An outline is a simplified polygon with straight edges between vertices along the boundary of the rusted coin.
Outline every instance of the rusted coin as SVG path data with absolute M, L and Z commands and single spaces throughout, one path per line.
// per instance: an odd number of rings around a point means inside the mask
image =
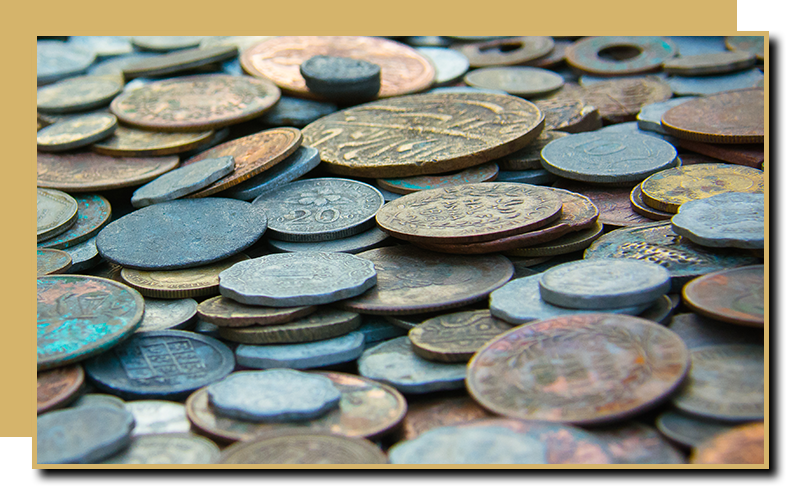
M 655 422 L 657 429 L 665 436 L 671 440 L 685 447 L 692 448 L 696 448 L 704 442 L 724 432 L 731 430 L 734 425 L 717 421 L 703 419 L 676 411 L 671 410 L 659 415 Z
M 402 421 L 406 413 L 407 405 L 403 396 L 393 388 L 370 379 L 343 373 L 318 371 L 314 373 L 326 376 L 342 394 L 339 406 L 317 419 L 304 422 L 267 424 L 250 422 L 217 415 L 209 405 L 207 389 L 203 388 L 192 394 L 186 401 L 186 412 L 194 428 L 202 433 L 224 442 L 250 440 L 258 435 L 288 429 L 328 432 L 344 436 L 370 438 L 378 436 L 395 427 Z
M 61 250 L 51 249 L 47 249 L 37 248 L 37 277 L 53 274 L 61 274 L 70 268 L 72 261 L 70 254 Z
M 630 197 L 631 207 L 634 212 L 647 218 L 653 220 L 669 220 L 676 214 L 667 212 L 653 208 L 647 205 L 643 198 L 641 189 L 642 183 L 639 183 L 631 192 Z
M 195 48 L 171 52 L 167 54 L 133 62 L 126 65 L 123 71 L 123 75 L 127 79 L 168 75 L 195 68 L 201 67 L 207 64 L 226 60 L 238 56 L 238 47 L 222 45 L 217 47 L 203 48 Z
M 434 82 L 435 72 L 433 64 L 426 58 L 406 45 L 382 38 L 355 36 L 283 36 L 270 39 L 252 47 L 240 55 L 240 63 L 247 73 L 260 78 L 266 78 L 274 82 L 289 95 L 307 98 L 313 97 L 300 72 L 300 64 L 314 56 L 321 55 L 361 59 L 380 66 L 381 70 L 380 92 L 377 97 L 390 97 L 419 92 L 429 87 Z
M 463 45 L 456 48 L 468 58 L 471 66 L 476 68 L 490 66 L 509 66 L 527 63 L 548 55 L 555 47 L 554 41 L 551 37 L 541 36 L 530 36 L 526 37 L 513 37 L 484 41 Z
M 506 283 L 513 276 L 513 266 L 507 258 L 497 254 L 482 256 L 458 256 L 433 253 L 418 249 L 410 245 L 401 245 L 370 250 L 356 255 L 374 262 L 378 277 L 377 285 L 360 296 L 337 303 L 339 307 L 349 311 L 371 314 L 405 315 L 449 309 L 477 302 L 488 297 L 489 293 Z
M 455 362 L 467 361 L 474 353 L 490 340 L 510 329 L 514 326 L 501 320 L 494 318 L 488 309 L 446 314 L 426 321 L 411 329 L 408 334 L 411 341 L 414 352 L 421 357 L 432 361 Z
M 376 225 L 396 238 L 414 242 L 455 243 L 472 243 L 491 240 L 530 231 L 546 225 L 560 217 L 562 210 L 561 196 L 550 189 L 531 185 L 495 182 L 482 184 L 472 184 L 427 190 L 410 194 L 386 204 L 376 214 Z
M 583 89 L 585 99 L 588 104 L 597 108 L 602 118 L 611 122 L 619 122 L 633 120 L 645 105 L 665 101 L 672 97 L 672 91 L 666 82 L 657 77 L 646 76 L 638 78 L 628 78 L 614 79 L 589 85 Z
M 695 464 L 765 464 L 764 437 L 764 423 L 755 423 L 741 426 L 720 434 L 699 445 L 690 456 L 690 463 Z
M 706 75 L 713 74 L 728 73 L 743 69 L 747 69 L 755 64 L 755 55 L 747 52 L 719 52 L 677 57 L 664 63 L 664 69 L 667 73 L 681 75 Z
M 603 224 L 599 222 L 594 222 L 591 226 L 565 235 L 546 243 L 542 243 L 537 245 L 522 247 L 506 251 L 510 255 L 520 257 L 541 257 L 562 255 L 581 250 L 587 248 L 603 234 Z
M 509 171 L 522 171 L 543 168 L 540 161 L 542 148 L 554 140 L 569 136 L 568 132 L 562 132 L 545 129 L 540 136 L 536 138 L 533 142 L 516 152 L 502 158 L 498 162 L 502 170 Z
M 635 421 L 632 421 L 618 426 L 592 429 L 588 431 L 596 438 L 603 442 L 608 448 L 617 463 L 622 464 L 682 464 L 686 462 L 683 454 L 676 449 L 660 435 L 655 429 Z
M 697 98 L 670 109 L 662 117 L 662 125 L 670 134 L 682 139 L 714 143 L 764 143 L 764 105 L 765 97 L 763 88 L 755 88 L 719 93 Z
M 545 131 L 550 130 L 572 133 L 576 133 L 596 130 L 602 128 L 602 120 L 599 110 L 589 103 L 584 90 L 576 84 L 568 83 L 555 95 L 541 100 L 532 101 L 546 115 Z
M 198 315 L 202 320 L 224 327 L 243 327 L 255 325 L 271 325 L 287 323 L 311 314 L 316 310 L 316 306 L 306 306 L 278 308 L 246 305 L 221 296 L 215 296 L 200 303 L 197 309 Z
M 149 51 L 158 52 L 167 52 L 175 50 L 185 49 L 198 46 L 206 37 L 200 36 L 134 36 L 131 40 L 132 44 L 138 48 Z
M 360 325 L 361 319 L 358 314 L 326 307 L 318 309 L 311 314 L 288 323 L 245 327 L 220 327 L 218 336 L 230 341 L 253 345 L 262 345 L 296 343 L 320 341 L 344 335 L 354 330 Z
M 67 192 L 86 192 L 107 190 L 144 184 L 177 166 L 179 162 L 178 156 L 167 156 L 156 158 L 116 158 L 87 152 L 57 154 L 37 153 L 37 185 L 41 187 L 61 189 Z
M 91 149 L 97 153 L 110 156 L 134 157 L 165 156 L 190 151 L 210 142 L 214 136 L 214 131 L 188 132 L 155 132 L 119 126 L 109 138 L 92 144 Z
M 401 194 L 407 194 L 423 190 L 454 186 L 491 181 L 496 179 L 499 172 L 499 168 L 496 162 L 490 162 L 453 173 L 433 176 L 418 176 L 401 178 L 377 179 L 377 185 L 391 192 Z
M 513 329 L 492 341 L 475 354 L 468 365 L 467 389 L 478 402 L 491 411 L 514 418 L 588 424 L 620 420 L 651 407 L 670 395 L 683 380 L 689 367 L 689 352 L 677 335 L 661 325 L 630 316 L 610 314 L 588 314 L 561 317 L 528 324 Z
M 235 161 L 235 168 L 234 172 L 202 190 L 191 194 L 187 198 L 201 198 L 209 196 L 241 183 L 261 173 L 278 164 L 299 148 L 303 137 L 298 129 L 285 127 L 271 129 L 227 142 L 207 150 L 187 160 L 184 165 L 211 158 L 219 158 L 225 156 L 233 156 Z
M 146 297 L 170 299 L 207 296 L 217 294 L 219 283 L 219 273 L 239 262 L 249 259 L 246 254 L 239 254 L 224 260 L 204 266 L 186 269 L 163 271 L 149 271 L 126 268 L 121 269 L 120 276 L 123 281 Z
M 409 403 L 408 411 L 403 421 L 399 432 L 401 441 L 414 439 L 424 432 L 432 429 L 491 417 L 492 415 L 468 396 L 460 396 L 456 397 L 438 397 L 434 399 Z
M 526 67 L 500 67 L 494 66 L 471 71 L 464 78 L 464 82 L 468 85 L 475 88 L 501 90 L 511 95 L 527 98 L 548 94 L 564 86 L 564 78 L 557 73 L 545 69 Z
M 80 364 L 74 364 L 69 366 L 46 371 L 37 372 L 37 414 L 59 408 L 67 404 L 78 395 L 84 381 L 84 371 Z
M 111 216 L 111 205 L 107 199 L 100 195 L 94 194 L 76 195 L 75 200 L 78 205 L 76 222 L 64 232 L 48 239 L 38 243 L 38 247 L 45 248 L 63 249 L 73 247 L 94 237 L 109 220 Z
M 115 116 L 107 113 L 91 113 L 64 120 L 37 131 L 37 149 L 41 151 L 64 151 L 76 149 L 101 140 L 111 135 L 117 127 L 117 120 Z
M 449 172 L 488 162 L 518 150 L 538 136 L 544 125 L 544 114 L 530 102 L 513 96 L 482 93 L 432 93 L 390 99 L 355 106 L 326 116 L 310 124 L 302 130 L 305 145 L 319 149 L 321 158 L 329 170 L 338 174 L 373 178 L 402 177 Z
M 728 49 L 734 51 L 740 51 L 755 55 L 759 60 L 764 61 L 764 37 L 760 36 L 729 36 L 725 38 L 725 44 Z
M 122 85 L 118 82 L 108 78 L 93 76 L 83 76 L 60 81 L 55 84 L 37 89 L 37 110 L 46 113 L 72 113 L 94 109 L 102 107 L 111 102 L 114 97 L 122 91 Z
M 194 131 L 209 130 L 250 120 L 268 111 L 280 99 L 280 91 L 271 82 L 248 77 L 215 74 L 211 75 L 200 75 L 163 80 L 127 91 L 112 101 L 110 109 L 123 123 L 147 129 L 163 131 Z
M 47 189 L 37 189 L 37 243 L 54 237 L 63 233 L 71 228 L 76 221 L 78 216 L 78 203 L 74 198 L 66 193 L 60 191 Z
M 713 163 L 718 160 L 728 163 L 763 169 L 762 166 L 765 160 L 765 152 L 763 144 L 746 144 L 742 145 L 714 144 L 682 139 L 679 142 L 679 147 L 700 154 L 697 156 L 706 155 L 705 159 L 701 161 L 696 161 L 693 163 Z M 682 164 L 690 164 L 685 161 Z
M 653 221 L 636 213 L 632 210 L 629 200 L 630 188 L 620 187 L 609 187 L 593 185 L 585 183 L 560 179 L 553 186 L 586 196 L 599 210 L 599 216 L 597 221 L 605 225 L 619 227 L 636 226 Z
M 691 281 L 683 289 L 683 298 L 688 307 L 702 315 L 726 322 L 747 326 L 764 328 L 764 265 L 735 268 L 705 275 Z
M 664 62 L 673 58 L 678 52 L 677 46 L 666 38 L 653 36 L 599 36 L 583 38 L 575 42 L 566 49 L 565 57 L 569 65 L 587 73 L 610 76 L 643 73 L 660 68 Z

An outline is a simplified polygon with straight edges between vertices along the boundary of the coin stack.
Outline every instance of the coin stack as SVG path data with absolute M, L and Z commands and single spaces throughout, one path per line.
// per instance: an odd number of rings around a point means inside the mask
M 764 39 L 757 37 L 598 36 L 594 37 L 100 36 L 37 41 L 37 459 L 39 464 L 760 464 L 764 462 Z

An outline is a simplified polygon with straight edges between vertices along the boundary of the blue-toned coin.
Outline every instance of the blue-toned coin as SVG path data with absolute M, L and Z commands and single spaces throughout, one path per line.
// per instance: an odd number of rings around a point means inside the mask
M 361 59 L 321 55 L 316 55 L 300 63 L 300 72 L 305 81 L 306 85 L 311 92 L 326 99 L 337 101 L 364 101 L 376 96 L 380 90 L 381 84 L 381 67 L 377 64 Z
M 363 315 L 361 325 L 351 333 L 359 333 L 363 335 L 365 340 L 365 348 L 369 348 L 383 341 L 406 335 L 408 330 L 392 324 L 380 316 Z
M 712 420 L 704 419 L 677 411 L 668 411 L 658 416 L 655 422 L 657 429 L 665 436 L 671 440 L 686 447 L 694 448 L 721 433 L 731 430 L 735 424 L 726 423 Z
M 272 248 L 280 252 L 306 252 L 310 251 L 325 252 L 338 252 L 354 254 L 381 246 L 387 244 L 390 236 L 376 227 L 362 233 L 352 236 L 335 240 L 316 242 L 290 242 L 278 240 L 268 240 L 268 245 Z
M 235 351 L 237 363 L 242 367 L 263 369 L 274 368 L 289 368 L 301 370 L 323 367 L 351 361 L 357 359 L 365 349 L 364 335 L 357 332 L 352 332 L 343 336 L 320 341 L 295 344 L 275 345 L 250 345 L 240 344 Z
M 277 104 L 264 115 L 258 119 L 270 127 L 281 127 L 286 126 L 298 128 L 302 128 L 320 118 L 335 112 L 339 109 L 335 104 L 315 101 L 282 95 Z
M 682 56 L 686 56 L 711 53 L 725 52 L 728 50 L 725 45 L 724 37 L 718 36 L 670 36 L 669 39 L 678 46 L 678 53 Z
M 693 99 L 692 97 L 685 97 L 683 98 L 674 98 L 666 101 L 649 104 L 643 107 L 637 116 L 637 124 L 639 129 L 645 131 L 650 131 L 665 135 L 668 133 L 661 125 L 661 118 L 664 113 L 670 109 L 687 101 Z
M 104 197 L 97 194 L 76 194 L 74 197 L 78 205 L 76 222 L 68 230 L 56 236 L 38 243 L 38 247 L 47 248 L 64 249 L 72 247 L 93 238 L 110 219 L 111 215 L 111 203 Z
M 666 62 L 663 68 L 670 74 L 691 76 L 698 75 L 703 75 L 724 74 L 746 69 L 755 65 L 756 59 L 756 55 L 746 52 L 730 52 L 712 53 L 678 57 Z
M 538 169 L 536 170 L 512 171 L 500 171 L 496 179 L 497 182 L 505 182 L 522 183 L 534 185 L 550 185 L 557 180 L 557 177 L 548 171 L 543 169 Z
M 86 407 L 103 407 L 121 410 L 126 410 L 125 402 L 121 398 L 106 394 L 93 393 L 83 395 L 69 406 L 73 408 Z
M 221 194 L 227 197 L 248 201 L 254 200 L 261 195 L 271 192 L 290 183 L 310 171 L 320 163 L 319 151 L 315 148 L 301 146 L 287 158 L 268 170 L 222 192 Z
M 188 432 L 184 434 L 151 434 L 134 437 L 128 447 L 122 451 L 102 461 L 101 464 L 210 464 L 217 463 L 220 455 L 219 447 L 213 442 L 207 438 Z
M 229 155 L 216 158 L 211 158 L 192 163 L 173 170 L 162 175 L 134 191 L 131 201 L 132 207 L 139 208 L 177 199 L 200 190 L 210 185 L 234 171 L 234 157 Z
M 669 85 L 675 95 L 704 95 L 743 89 L 757 87 L 759 83 L 763 81 L 764 76 L 762 72 L 756 68 L 723 75 L 701 76 L 674 76 L 667 79 Z
M 199 388 L 220 380 L 232 372 L 235 364 L 234 356 L 230 349 L 219 341 L 202 335 L 178 330 L 164 330 L 138 333 L 111 351 L 93 358 L 83 365 L 87 375 L 94 384 L 107 392 L 129 399 L 179 399 Z
M 37 84 L 40 85 L 53 82 L 85 72 L 95 59 L 95 52 L 86 48 L 73 45 L 58 41 L 45 40 L 37 42 Z
M 588 432 L 606 445 L 617 463 L 622 464 L 680 464 L 687 463 L 684 455 L 665 439 L 654 428 L 635 421 L 630 421 L 626 423 L 610 427 L 591 428 Z
M 37 463 L 42 464 L 81 464 L 92 463 L 109 457 L 127 446 L 130 442 L 134 421 L 133 416 L 127 411 L 103 407 L 84 407 L 53 411 L 37 417 Z
M 763 194 L 730 192 L 720 194 L 704 199 L 688 201 L 680 206 L 676 215 L 671 218 L 673 231 L 699 245 L 710 247 L 757 249 L 764 249 L 764 220 L 765 198 Z
M 130 37 L 122 36 L 69 36 L 68 44 L 87 49 L 93 51 L 98 58 L 106 58 L 128 54 L 133 52 L 133 47 L 130 41 Z
M 102 261 L 96 248 L 94 237 L 86 241 L 65 249 L 72 259 L 72 266 L 66 271 L 70 274 L 74 274 L 82 272 L 92 268 L 97 265 Z
M 455 50 L 446 48 L 427 46 L 418 48 L 417 51 L 429 59 L 433 64 L 436 71 L 435 85 L 445 85 L 455 81 L 462 77 L 469 69 L 469 61 L 466 56 Z
M 129 64 L 158 56 L 158 54 L 137 52 L 112 58 L 92 65 L 88 70 L 88 74 L 93 75 L 113 76 L 122 83 L 124 83 L 123 71 Z
M 764 338 L 763 330 L 726 323 L 692 313 L 676 314 L 668 327 L 682 339 L 689 349 L 714 345 L 737 344 L 744 344 L 763 345 Z
M 149 298 L 145 298 L 145 306 L 143 319 L 136 331 L 137 332 L 155 331 L 173 329 L 181 329 L 185 327 L 190 326 L 194 319 L 197 311 L 197 303 L 193 298 L 188 298 L 173 300 L 166 300 Z
M 66 79 L 54 84 L 42 87 L 37 90 L 37 111 L 44 113 L 75 113 L 100 108 L 111 102 L 122 90 L 122 86 L 119 82 L 109 78 L 94 76 L 80 76 L 74 78 Z

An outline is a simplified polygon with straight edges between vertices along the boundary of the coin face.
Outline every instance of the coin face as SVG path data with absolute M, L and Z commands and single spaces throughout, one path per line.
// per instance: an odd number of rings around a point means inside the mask
M 691 456 L 691 463 L 696 464 L 765 464 L 764 437 L 764 423 L 754 423 L 752 424 L 744 425 L 720 434 L 699 445 Z
M 698 244 L 706 247 L 760 249 L 764 249 L 764 222 L 765 198 L 763 194 L 749 193 L 724 193 L 701 200 L 693 200 L 681 205 L 677 215 L 672 217 L 673 231 Z
M 141 157 L 170 155 L 192 150 L 211 141 L 214 135 L 214 131 L 187 132 L 158 132 L 118 126 L 112 135 L 106 139 L 95 143 L 91 147 L 94 152 L 110 156 L 118 156 Z
M 501 90 L 510 94 L 522 97 L 531 97 L 552 92 L 564 85 L 564 79 L 557 73 L 539 68 L 515 67 L 506 68 L 500 67 L 490 67 L 472 71 L 465 76 L 464 81 L 472 87 Z
M 80 364 L 74 364 L 69 366 L 41 372 L 37 372 L 37 414 L 42 413 L 57 408 L 66 404 L 77 395 L 84 382 L 84 372 Z
M 662 117 L 662 126 L 671 134 L 680 138 L 703 142 L 736 144 L 745 143 L 764 143 L 764 89 L 745 89 L 711 95 L 695 99 L 670 109 Z
M 415 353 L 428 360 L 449 362 L 466 361 L 481 347 L 495 337 L 512 328 L 511 324 L 493 317 L 489 310 L 475 310 L 470 311 L 447 314 L 425 321 L 410 330 L 409 335 Z
M 639 77 L 635 78 L 614 79 L 593 84 L 583 88 L 584 98 L 587 103 L 597 108 L 601 116 L 608 121 L 617 122 L 629 120 L 636 116 L 641 110 L 646 105 L 667 100 L 672 97 L 672 91 L 667 83 L 657 77 Z
M 76 200 L 72 196 L 60 191 L 48 189 L 37 189 L 37 242 L 43 241 L 65 232 L 75 223 L 78 215 L 78 205 Z
M 641 73 L 660 68 L 664 62 L 674 57 L 678 52 L 677 46 L 666 38 L 651 36 L 600 36 L 598 37 L 585 37 L 575 42 L 566 49 L 566 60 L 572 66 L 587 73 L 602 75 L 624 75 Z M 606 52 L 612 52 L 616 50 L 620 52 L 629 51 L 630 57 L 606 58 L 601 55 Z
M 731 323 L 760 328 L 764 327 L 764 266 L 747 266 L 718 272 L 702 276 L 688 283 L 683 292 L 683 297 L 689 307 L 699 313 L 712 318 Z
M 120 277 L 123 281 L 147 297 L 162 298 L 175 298 L 196 297 L 212 295 L 218 292 L 219 278 L 219 273 L 237 263 L 250 258 L 243 254 L 239 254 L 224 260 L 204 266 L 178 270 L 158 271 L 149 271 L 125 268 L 121 270 Z
M 587 184 L 588 183 L 559 179 L 553 186 L 586 196 L 598 208 L 599 214 L 597 221 L 605 225 L 619 227 L 629 227 L 652 222 L 652 220 L 633 211 L 629 201 L 630 188 Z
M 130 443 L 130 435 L 134 425 L 133 416 L 124 410 L 102 407 L 88 407 L 84 408 L 72 408 L 50 412 L 37 418 L 37 463 L 42 464 L 53 464 L 92 463 L 102 460 L 124 448 Z
M 85 192 L 100 191 L 144 184 L 177 166 L 179 162 L 178 156 L 168 156 L 156 158 L 116 158 L 88 152 L 54 154 L 38 152 L 37 157 L 37 185 L 40 187 L 60 189 L 69 192 Z
M 37 84 L 44 84 L 53 82 L 70 76 L 74 76 L 83 72 L 94 62 L 96 56 L 93 50 L 57 41 L 47 40 L 37 41 Z
M 273 38 L 250 48 L 240 55 L 240 63 L 248 74 L 273 81 L 288 94 L 300 97 L 308 97 L 312 96 L 300 72 L 300 64 L 314 56 L 322 55 L 360 59 L 379 65 L 381 69 L 380 92 L 377 97 L 390 97 L 419 92 L 429 87 L 434 82 L 435 72 L 433 64 L 423 56 L 406 45 L 382 38 L 354 36 L 283 36 Z

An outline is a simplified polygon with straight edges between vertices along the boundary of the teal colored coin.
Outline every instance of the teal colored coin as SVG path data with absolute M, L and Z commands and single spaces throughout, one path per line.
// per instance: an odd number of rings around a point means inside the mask
M 728 50 L 725 45 L 725 41 L 724 37 L 718 36 L 672 36 L 667 38 L 677 45 L 678 49 L 678 53 L 682 56 L 686 56 L 711 53 L 725 52 Z
M 367 348 L 375 345 L 380 342 L 406 335 L 408 330 L 394 325 L 390 323 L 383 318 L 378 316 L 363 315 L 361 325 L 351 333 L 358 333 L 363 335 L 365 340 L 365 344 Z
M 125 448 L 130 442 L 134 421 L 133 416 L 127 411 L 103 407 L 88 407 L 84 408 L 73 408 L 53 411 L 37 417 L 37 463 L 42 464 L 87 464 L 102 460 Z
M 743 89 L 756 87 L 763 81 L 764 75 L 758 68 L 753 68 L 748 70 L 722 75 L 700 76 L 674 76 L 666 80 L 675 95 L 704 95 Z
M 67 271 L 68 274 L 77 274 L 92 268 L 101 263 L 101 259 L 95 245 L 95 238 L 93 237 L 86 241 L 65 249 L 72 259 L 72 265 Z
M 271 127 L 282 127 L 286 126 L 298 128 L 302 128 L 311 123 L 329 114 L 336 112 L 338 108 L 335 104 L 315 101 L 286 96 L 281 96 L 280 100 L 266 114 L 257 119 Z
M 75 194 L 74 197 L 78 204 L 77 217 L 75 224 L 66 231 L 52 238 L 39 242 L 38 246 L 44 248 L 65 249 L 73 247 L 93 238 L 110 219 L 111 215 L 111 203 L 104 197 L 97 194 Z
M 240 366 L 259 369 L 280 368 L 290 368 L 300 370 L 319 368 L 355 360 L 361 355 L 365 346 L 364 335 L 358 332 L 352 332 L 343 336 L 315 342 L 279 345 L 250 345 L 240 344 L 237 348 L 235 353 L 237 362 Z
M 507 182 L 522 183 L 534 185 L 552 185 L 557 179 L 557 177 L 548 171 L 541 169 L 535 170 L 513 171 L 500 171 L 496 179 L 499 182 Z

